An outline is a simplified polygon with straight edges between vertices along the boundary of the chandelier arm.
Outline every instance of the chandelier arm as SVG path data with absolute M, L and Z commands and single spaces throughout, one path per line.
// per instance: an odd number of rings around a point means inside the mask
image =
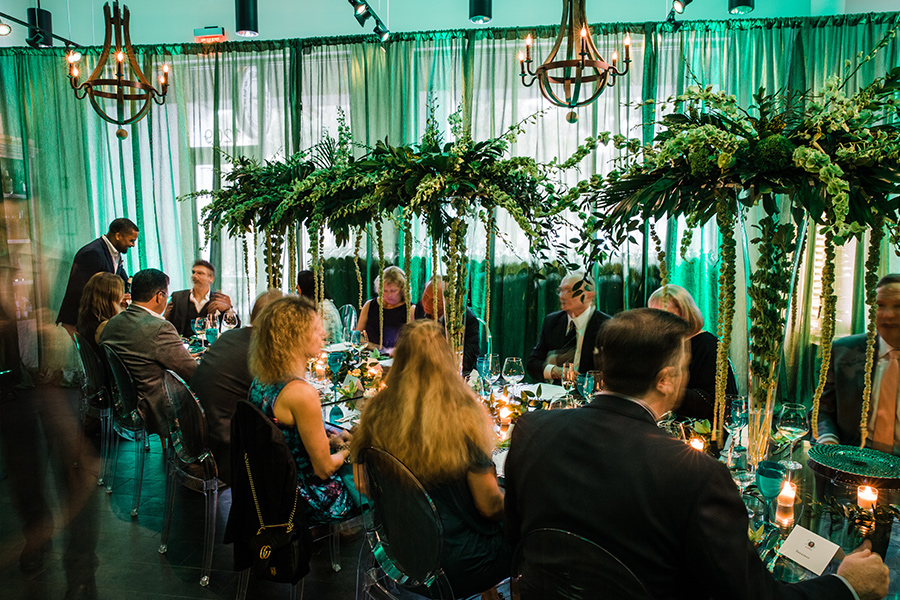
M 109 4 L 104 4 L 104 17 L 106 24 L 103 48 L 94 69 L 88 77 L 87 82 L 97 79 L 102 75 L 102 71 L 109 57 L 112 34 L 112 18 L 110 13 Z
M 524 86 L 527 87 L 531 87 L 534 83 L 537 78 L 536 76 L 532 75 L 530 81 L 526 81 L 526 74 L 520 74 L 521 79 Z
M 571 39 L 572 35 L 573 21 L 573 14 L 569 11 L 572 0 L 563 0 L 563 11 L 559 30 L 554 44 L 549 53 L 545 59 L 546 62 L 555 60 L 557 54 L 562 45 L 565 36 Z M 584 5 L 584 0 L 573 0 Z
M 123 16 L 122 26 L 126 56 L 134 74 L 139 81 L 147 85 L 151 85 L 148 81 L 138 63 L 135 55 L 130 37 L 130 12 L 126 5 L 123 9 Z

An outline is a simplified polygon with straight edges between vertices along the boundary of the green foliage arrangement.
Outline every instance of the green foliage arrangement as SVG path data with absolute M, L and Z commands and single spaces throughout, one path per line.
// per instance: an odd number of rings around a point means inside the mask
M 701 226 L 715 217 L 721 230 L 721 257 L 718 372 L 724 374 L 735 295 L 733 227 L 750 207 L 760 206 L 763 214 L 754 243 L 758 258 L 748 291 L 751 300 L 751 357 L 754 397 L 765 404 L 767 414 L 771 414 L 787 306 L 790 296 L 789 283 L 801 229 L 814 222 L 825 234 L 829 253 L 852 237 L 860 240 L 867 231 L 886 229 L 894 246 L 900 241 L 900 129 L 900 66 L 849 96 L 845 91 L 848 80 L 896 35 L 896 24 L 868 55 L 860 54 L 857 67 L 847 64 L 843 76 L 830 79 L 820 94 L 757 91 L 749 108 L 740 107 L 735 96 L 702 85 L 690 86 L 684 94 L 661 103 L 650 101 L 636 105 L 659 104 L 662 111 L 675 108 L 656 123 L 658 133 L 652 143 L 635 147 L 632 140 L 618 146 L 625 150 L 614 169 L 602 183 L 582 182 L 584 213 L 591 213 L 584 241 L 601 231 L 616 243 L 640 229 L 650 220 L 685 217 L 691 227 Z M 823 348 L 830 348 L 834 321 L 833 266 L 824 273 Z M 724 386 L 717 386 L 717 416 L 724 406 Z M 867 262 L 867 270 L 875 272 L 880 254 Z M 594 249 L 584 242 L 582 251 L 591 258 Z M 722 418 L 715 419 L 713 440 Z M 817 408 L 821 382 L 813 404 Z

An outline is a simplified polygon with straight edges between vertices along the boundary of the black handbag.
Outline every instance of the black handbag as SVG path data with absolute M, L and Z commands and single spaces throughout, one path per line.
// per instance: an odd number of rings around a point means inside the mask
M 288 522 L 276 525 L 265 525 L 256 492 L 247 454 L 243 453 L 250 487 L 260 526 L 258 532 L 248 541 L 252 554 L 251 572 L 260 578 L 283 583 L 294 583 L 308 572 L 308 566 L 304 560 L 304 553 L 302 547 L 302 531 L 295 528 L 293 523 L 297 505 L 298 492 L 295 486 L 294 501 Z

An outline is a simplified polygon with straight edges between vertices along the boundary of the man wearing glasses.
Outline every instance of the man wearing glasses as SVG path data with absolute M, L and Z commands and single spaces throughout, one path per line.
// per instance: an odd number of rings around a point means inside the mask
M 131 289 L 132 303 L 127 309 L 109 320 L 100 337 L 100 344 L 108 346 L 118 354 L 134 380 L 138 394 L 138 408 L 147 426 L 147 432 L 165 435 L 167 428 L 165 413 L 166 397 L 163 380 L 164 370 L 171 369 L 188 382 L 198 365 L 184 346 L 180 337 L 174 326 L 162 316 L 167 304 L 169 277 L 158 269 L 144 269 L 133 277 Z
M 545 317 L 539 338 L 527 361 L 526 368 L 530 376 L 537 381 L 559 381 L 562 377 L 562 366 L 569 362 L 573 363 L 578 373 L 586 373 L 594 368 L 593 343 L 602 322 L 610 318 L 594 307 L 595 294 L 593 281 L 582 272 L 572 272 L 564 277 L 558 289 L 561 310 L 550 314 Z M 584 339 L 589 341 L 583 345 Z

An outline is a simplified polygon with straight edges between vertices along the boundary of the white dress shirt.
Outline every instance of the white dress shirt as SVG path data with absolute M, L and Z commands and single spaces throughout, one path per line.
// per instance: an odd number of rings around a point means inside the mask
M 121 261 L 121 255 L 119 251 L 115 248 L 106 236 L 107 235 L 102 235 L 101 238 L 106 244 L 112 258 L 113 266 L 113 273 L 117 272 L 119 265 Z
M 210 290 L 201 298 L 195 298 L 193 288 L 189 294 L 189 298 L 196 308 L 198 315 L 202 309 L 210 299 Z
M 581 356 L 584 337 L 587 326 L 595 310 L 594 305 L 589 305 L 586 310 L 576 317 L 568 316 L 567 329 L 574 323 L 576 330 L 576 348 L 573 363 L 577 373 L 581 360 Z M 544 369 L 543 374 L 548 381 L 552 379 L 552 369 L 557 365 L 547 364 Z
M 872 384 L 872 388 L 869 407 L 868 430 L 868 438 L 871 439 L 874 433 L 875 417 L 877 413 L 880 395 L 881 381 L 890 361 L 889 353 L 894 350 L 883 338 L 879 337 L 879 343 L 877 349 L 877 357 Z M 897 440 L 900 440 L 900 411 L 896 411 L 895 421 L 894 448 L 896 453 L 898 446 Z M 841 443 L 836 434 L 827 433 L 819 436 L 818 443 L 832 442 L 837 443 Z

